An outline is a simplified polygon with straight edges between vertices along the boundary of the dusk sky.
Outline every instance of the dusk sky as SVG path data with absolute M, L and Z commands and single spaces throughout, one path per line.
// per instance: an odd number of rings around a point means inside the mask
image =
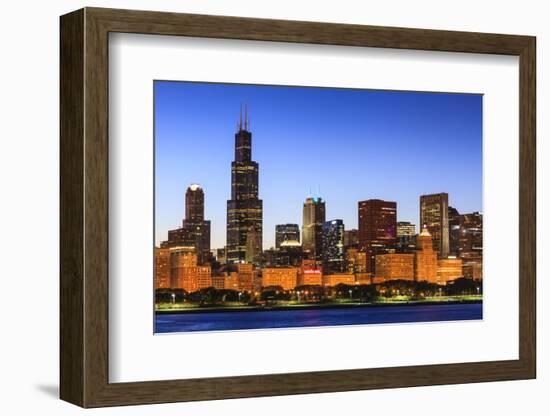
M 302 224 L 302 206 L 307 196 L 321 196 L 326 202 L 326 220 L 343 219 L 346 229 L 357 228 L 357 201 L 375 198 L 397 201 L 397 221 L 410 221 L 419 226 L 419 195 L 447 191 L 450 204 L 462 213 L 482 211 L 482 95 L 246 85 L 155 81 L 155 243 L 167 239 L 167 230 L 179 227 L 184 216 L 184 194 L 190 184 L 199 183 L 205 192 L 205 219 L 211 220 L 211 248 L 222 248 L 226 240 L 226 207 L 231 191 L 231 162 L 234 156 L 234 140 L 241 102 L 247 105 L 251 120 L 252 144 L 252 159 L 259 163 L 259 193 L 263 203 L 263 249 L 274 246 L 275 224 L 292 223 Z

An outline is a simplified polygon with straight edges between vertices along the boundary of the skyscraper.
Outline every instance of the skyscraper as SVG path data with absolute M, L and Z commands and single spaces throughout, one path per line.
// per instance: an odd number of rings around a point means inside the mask
M 186 190 L 185 201 L 185 219 L 190 222 L 199 222 L 204 221 L 204 193 L 201 187 L 197 184 L 193 184 Z
M 322 226 L 325 221 L 326 212 L 325 209 L 325 202 L 319 197 L 317 198 L 307 198 L 303 205 L 302 243 L 304 254 L 310 258 L 318 259 L 322 259 Z
M 295 241 L 300 242 L 300 229 L 298 224 L 280 224 L 276 225 L 275 234 L 275 246 L 278 250 L 281 244 L 285 241 Z
M 456 208 L 449 206 L 448 210 L 449 232 L 449 254 L 456 256 L 458 255 L 458 244 L 460 237 L 460 214 Z
M 375 199 L 371 199 L 358 202 L 359 245 L 363 248 L 370 246 L 382 247 L 389 248 L 395 244 L 396 238 L 396 216 L 397 206 L 396 202 L 386 201 Z
M 254 264 L 259 265 L 261 258 L 262 250 L 261 241 L 261 237 L 254 226 L 251 226 L 248 231 L 247 235 L 246 246 L 246 252 L 245 259 L 246 263 L 250 263 Z
M 346 270 L 344 242 L 344 222 L 340 219 L 324 222 L 322 228 L 322 250 L 323 270 L 327 273 L 340 273 Z
M 433 248 L 438 254 L 439 258 L 446 258 L 449 254 L 449 228 L 448 205 L 448 193 L 437 193 L 439 194 L 424 195 L 420 196 L 420 226 L 426 225 L 433 240 Z
M 233 263 L 242 263 L 248 258 L 255 257 L 257 253 L 248 253 L 250 249 L 254 250 L 258 247 L 262 250 L 263 212 L 262 200 L 258 199 L 259 189 L 258 183 L 259 167 L 258 163 L 252 160 L 252 135 L 249 129 L 249 121 L 246 108 L 244 114 L 244 124 L 243 120 L 243 112 L 241 106 L 241 113 L 237 131 L 235 135 L 235 153 L 234 160 L 231 165 L 231 199 L 227 201 L 227 261 Z M 252 239 L 248 237 L 249 232 L 255 233 Z
M 358 232 L 359 248 L 367 252 L 370 260 L 367 262 L 368 272 L 374 272 L 374 256 L 378 254 L 386 253 L 391 249 L 395 247 L 396 239 L 396 231 L 397 203 L 395 202 L 376 199 L 372 199 L 358 202 Z
M 396 234 L 397 240 L 397 247 L 400 252 L 409 252 L 414 251 L 415 247 L 415 236 L 416 234 L 415 229 L 415 225 L 409 222 L 401 221 L 397 223 L 397 230 Z
M 358 230 L 356 229 L 352 229 L 350 230 L 345 230 L 344 239 L 344 244 L 346 248 L 356 248 L 358 245 Z
M 478 212 L 477 212 L 460 215 L 459 221 L 461 233 L 458 243 L 458 255 L 461 257 L 469 257 L 482 256 L 483 246 L 483 215 Z
M 168 231 L 168 240 L 162 242 L 160 246 L 164 248 L 171 247 L 186 247 L 194 250 L 197 256 L 198 264 L 204 264 L 210 257 L 210 221 L 204 221 L 204 193 L 201 187 L 197 184 L 192 184 L 187 188 L 185 196 L 185 217 L 180 228 Z

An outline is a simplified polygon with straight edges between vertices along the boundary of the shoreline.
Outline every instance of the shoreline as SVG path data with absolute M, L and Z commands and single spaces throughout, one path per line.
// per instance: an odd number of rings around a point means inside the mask
M 288 306 L 253 306 L 231 307 L 201 307 L 181 309 L 163 309 L 154 311 L 155 315 L 182 314 L 199 314 L 212 313 L 257 312 L 264 312 L 302 310 L 335 309 L 369 308 L 376 307 L 420 306 L 452 305 L 459 304 L 474 304 L 483 303 L 483 300 L 468 299 L 468 300 L 432 301 L 413 301 L 395 302 L 365 303 L 319 304 Z

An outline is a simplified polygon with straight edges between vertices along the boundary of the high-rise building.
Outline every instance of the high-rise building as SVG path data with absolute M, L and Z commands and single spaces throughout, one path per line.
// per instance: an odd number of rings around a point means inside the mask
M 346 271 L 344 240 L 344 222 L 340 219 L 324 222 L 322 228 L 322 255 L 323 269 L 326 274 L 335 273 L 340 273 Z
M 459 224 L 460 232 L 458 240 L 458 248 L 457 253 L 459 257 L 469 257 L 482 256 L 483 246 L 483 215 L 477 211 L 473 213 L 465 214 L 459 216 Z
M 399 237 L 412 237 L 416 234 L 415 228 L 415 224 L 408 222 L 403 221 L 399 221 L 396 225 L 396 236 Z
M 416 225 L 409 222 L 401 221 L 397 223 L 397 227 L 396 236 L 397 240 L 396 247 L 399 252 L 403 252 L 405 253 L 414 251 L 416 243 L 415 240 L 416 230 L 415 232 Z
M 196 252 L 199 264 L 204 264 L 211 257 L 210 248 L 210 221 L 204 221 L 204 193 L 201 187 L 196 184 L 192 184 L 187 188 L 185 196 L 185 217 L 180 228 L 168 231 L 168 239 L 160 244 L 162 248 L 180 247 L 190 247 Z
M 275 246 L 278 250 L 281 244 L 285 241 L 289 241 L 288 240 L 300 242 L 300 229 L 298 224 L 280 224 L 276 225 L 275 234 Z
M 278 251 L 276 255 L 276 264 L 279 266 L 293 266 L 297 267 L 301 265 L 303 256 L 302 248 L 299 242 L 295 240 L 287 240 L 282 242 Z
M 427 281 L 431 283 L 437 283 L 437 269 L 438 265 L 437 260 L 437 254 L 433 248 L 433 240 L 427 226 L 423 226 L 421 233 L 417 237 L 417 250 L 415 254 L 415 281 Z
M 216 260 L 220 263 L 225 263 L 226 261 L 226 251 L 225 246 L 224 248 L 220 248 L 216 249 Z
M 256 250 L 257 245 L 262 249 L 263 217 L 263 209 L 262 202 L 259 198 L 259 185 L 258 181 L 259 171 L 259 164 L 252 160 L 252 135 L 249 129 L 249 120 L 245 107 L 244 122 L 242 108 L 238 129 L 235 135 L 235 153 L 231 168 L 231 199 L 227 201 L 227 261 L 231 263 L 245 262 L 247 258 L 255 257 L 258 253 L 248 253 L 249 249 Z M 255 233 L 254 239 L 250 239 L 247 235 L 251 232 Z
M 460 222 L 460 214 L 456 208 L 449 206 L 448 210 L 449 230 L 449 254 L 454 256 L 458 256 L 458 248 L 461 231 Z
M 396 202 L 386 201 L 375 199 L 360 201 L 358 204 L 359 244 L 362 248 L 373 247 L 371 246 L 379 247 L 390 248 L 396 243 L 396 234 L 397 226 L 396 222 L 397 208 Z
M 352 229 L 350 230 L 345 230 L 344 235 L 344 246 L 347 248 L 357 248 L 358 246 L 359 239 L 358 238 L 358 230 L 356 229 Z
M 316 259 L 318 260 L 322 258 L 322 226 L 325 221 L 326 214 L 325 203 L 321 198 L 307 198 L 303 206 L 302 245 L 305 254 L 310 258 Z
M 247 233 L 245 261 L 252 264 L 259 265 L 261 260 L 262 249 L 261 242 L 261 236 L 255 227 L 256 226 L 251 226 Z
M 375 264 L 374 258 L 378 254 L 387 253 L 396 246 L 396 233 L 397 203 L 395 202 L 376 199 L 371 199 L 358 202 L 358 230 L 359 248 L 368 253 L 369 259 L 367 264 L 368 268 L 367 272 L 373 272 Z
M 437 193 L 439 194 L 424 195 L 420 196 L 420 222 L 421 226 L 426 225 L 433 240 L 434 249 L 438 254 L 439 258 L 446 258 L 449 254 L 449 240 L 448 193 Z
M 185 218 L 187 221 L 196 223 L 204 221 L 204 193 L 201 187 L 197 184 L 193 184 L 186 190 L 185 201 Z

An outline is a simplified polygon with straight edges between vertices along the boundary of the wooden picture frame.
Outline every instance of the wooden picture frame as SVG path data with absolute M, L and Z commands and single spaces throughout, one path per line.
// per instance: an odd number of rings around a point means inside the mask
M 61 158 L 60 329 L 60 395 L 62 399 L 83 407 L 93 407 L 328 392 L 536 378 L 536 149 L 535 140 L 536 118 L 535 60 L 536 42 L 534 37 L 522 36 L 336 24 L 92 8 L 86 8 L 62 16 L 60 21 L 61 111 Z M 110 32 L 305 43 L 509 55 L 518 56 L 520 68 L 519 93 L 520 146 L 519 285 L 519 360 L 347 370 L 125 383 L 110 383 L 108 377 L 108 139 L 108 36 Z

